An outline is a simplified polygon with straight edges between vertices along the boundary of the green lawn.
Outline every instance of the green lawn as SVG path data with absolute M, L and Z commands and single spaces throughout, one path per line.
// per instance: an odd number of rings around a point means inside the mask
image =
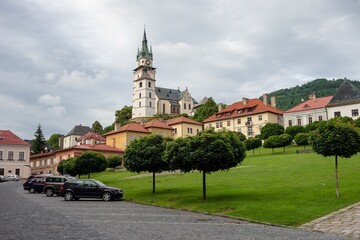
M 139 174 L 130 173 L 125 171 L 107 172 L 92 175 L 92 177 L 100 180 L 109 185 L 124 189 L 126 201 L 130 201 L 155 205 L 240 217 L 251 220 L 291 226 L 297 226 L 352 204 L 360 201 L 360 156 L 355 156 L 349 159 L 339 159 L 339 178 L 340 198 L 336 199 L 334 157 L 325 158 L 314 153 L 295 154 L 298 147 L 287 147 L 285 154 L 282 149 L 275 149 L 275 154 L 271 154 L 271 150 L 261 148 L 255 151 L 255 157 L 250 151 L 241 166 L 226 172 L 218 172 L 207 175 L 207 201 L 202 201 L 202 176 L 200 172 L 188 173 L 181 173 L 156 176 L 156 193 L 152 194 L 152 177 L 128 178 Z

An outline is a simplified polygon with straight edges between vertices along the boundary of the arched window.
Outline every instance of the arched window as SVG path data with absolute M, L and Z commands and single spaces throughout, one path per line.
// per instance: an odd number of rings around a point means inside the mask
M 149 98 L 151 98 L 151 91 L 149 94 Z
M 165 113 L 165 102 L 163 105 L 163 113 Z
M 141 107 L 141 102 L 139 102 L 139 107 Z
M 186 103 L 184 103 L 184 109 L 186 109 Z
M 142 82 L 140 82 L 139 85 L 140 88 L 142 88 Z
M 139 98 L 141 98 L 141 93 L 139 93 Z
M 149 88 L 151 88 L 151 82 L 149 82 L 148 85 Z
M 189 110 L 191 110 L 191 104 L 189 104 L 188 107 Z

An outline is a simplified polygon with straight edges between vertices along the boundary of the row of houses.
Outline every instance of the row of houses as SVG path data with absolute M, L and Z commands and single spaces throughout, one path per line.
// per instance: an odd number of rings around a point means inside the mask
M 61 149 L 37 154 L 30 156 L 30 145 L 8 130 L 0 130 L 0 175 L 16 174 L 25 177 L 31 174 L 40 174 L 44 173 L 63 174 L 57 172 L 57 165 L 64 160 L 81 155 L 85 151 L 91 150 L 102 154 L 107 157 L 113 155 L 122 155 L 129 144 L 134 139 L 154 133 L 175 139 L 181 137 L 194 136 L 205 129 L 212 128 L 216 130 L 225 129 L 243 133 L 247 138 L 251 138 L 259 134 L 266 123 L 277 123 L 285 127 L 296 125 L 304 126 L 315 121 L 322 121 L 341 116 L 347 116 L 355 119 L 359 117 L 360 99 L 360 91 L 346 79 L 333 96 L 317 98 L 315 94 L 310 94 L 308 100 L 284 112 L 276 108 L 275 96 L 271 98 L 270 104 L 268 104 L 267 96 L 263 94 L 263 100 L 245 98 L 222 109 L 220 103 L 218 112 L 206 119 L 201 123 L 185 117 L 179 117 L 164 121 L 154 119 L 144 123 L 132 122 L 123 126 L 116 124 L 114 130 L 107 133 L 103 136 L 92 131 L 90 127 L 79 125 L 75 126 L 68 134 L 60 139 Z

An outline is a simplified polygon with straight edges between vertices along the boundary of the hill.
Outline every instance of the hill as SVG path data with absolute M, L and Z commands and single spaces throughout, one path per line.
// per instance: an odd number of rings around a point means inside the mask
M 269 100 L 272 96 L 276 96 L 276 102 L 277 108 L 285 111 L 301 103 L 302 101 L 307 100 L 310 93 L 315 93 L 316 97 L 332 96 L 336 91 L 343 81 L 344 79 L 331 80 L 323 79 L 317 79 L 310 82 L 304 84 L 300 86 L 298 84 L 296 87 L 281 89 L 267 94 Z M 349 80 L 355 86 L 360 89 L 360 81 Z M 262 97 L 259 98 L 262 99 Z

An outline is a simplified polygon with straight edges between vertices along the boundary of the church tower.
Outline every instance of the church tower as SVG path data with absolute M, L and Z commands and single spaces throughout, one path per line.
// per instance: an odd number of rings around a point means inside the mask
M 137 62 L 137 66 L 134 70 L 133 86 L 132 109 L 132 119 L 136 121 L 140 121 L 147 118 L 151 117 L 156 114 L 155 107 L 156 98 L 155 93 L 155 81 L 156 68 L 152 67 L 153 61 L 153 56 L 151 46 L 149 50 L 146 36 L 146 32 L 144 28 L 144 31 L 141 49 L 138 49 L 136 60 Z

